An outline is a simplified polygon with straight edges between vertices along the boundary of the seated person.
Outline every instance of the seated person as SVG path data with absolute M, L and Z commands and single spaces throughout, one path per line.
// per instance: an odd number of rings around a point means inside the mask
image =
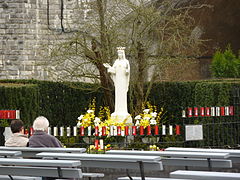
M 10 126 L 11 130 L 13 134 L 10 138 L 6 140 L 5 145 L 5 146 L 12 147 L 20 147 L 24 146 L 23 147 L 28 145 L 28 143 L 29 139 L 28 139 L 27 135 L 24 135 L 24 125 L 22 120 L 12 120 Z
M 33 135 L 29 138 L 29 147 L 63 147 L 59 140 L 53 136 L 48 134 L 47 131 L 48 133 L 49 122 L 47 118 L 43 116 L 40 116 L 36 118 L 33 123 L 33 127 L 34 131 Z

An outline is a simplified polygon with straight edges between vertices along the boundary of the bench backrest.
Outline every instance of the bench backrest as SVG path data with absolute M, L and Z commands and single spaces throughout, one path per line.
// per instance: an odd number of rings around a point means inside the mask
M 82 178 L 82 171 L 81 169 L 65 168 L 61 168 L 60 173 L 59 175 L 59 171 L 57 168 L 49 167 L 40 167 L 34 166 L 35 167 L 30 166 L 26 167 L 28 166 L 0 166 L 0 175 L 22 176 L 29 176 L 46 177 L 65 178 Z
M 191 167 L 189 166 L 195 167 L 193 166 L 202 167 L 207 167 L 210 168 L 208 169 L 221 167 L 222 168 L 232 168 L 232 164 L 231 160 L 224 159 L 230 156 L 228 153 L 219 153 L 191 152 L 180 152 L 152 151 L 143 151 L 123 150 L 111 150 L 106 152 L 107 154 L 111 154 L 132 155 L 136 155 L 149 156 L 156 155 L 166 157 L 162 159 L 162 161 L 163 165 L 168 166 L 180 166 Z M 218 158 L 220 159 L 215 159 Z
M 38 159 L 22 159 L 4 158 L 0 158 L 0 165 L 5 165 L 28 166 L 35 166 L 52 167 L 79 167 L 81 165 L 80 161 L 68 160 L 56 160 Z
M 173 147 L 169 147 L 164 150 L 170 152 L 168 151 L 181 152 L 200 152 L 215 153 L 229 153 L 229 156 L 232 157 L 240 157 L 240 150 L 234 149 L 217 149 L 201 148 L 189 148 Z
M 22 157 L 36 157 L 36 153 L 37 154 L 41 152 L 56 152 L 73 153 L 82 153 L 86 152 L 86 149 L 84 148 L 53 148 L 49 147 L 43 148 L 39 148 L 23 147 L 10 147 L 0 146 L 0 151 L 21 151 L 22 153 Z
M 171 178 L 184 178 L 188 179 L 203 180 L 239 180 L 240 178 L 240 173 L 235 173 L 221 172 L 217 172 L 199 171 L 192 171 L 176 170 L 178 171 L 171 172 L 170 175 Z
M 192 158 L 203 158 L 220 159 L 225 159 L 229 157 L 229 153 L 217 153 L 199 152 L 184 152 L 160 151 L 141 151 L 123 150 L 111 150 L 106 152 L 107 154 L 132 155 L 152 156 L 170 157 L 175 157 Z
M 82 164 L 82 167 L 90 167 L 109 168 L 113 168 L 134 169 L 139 169 L 138 163 L 141 162 L 144 164 L 144 169 L 153 170 L 163 170 L 161 159 L 159 156 L 147 156 L 127 155 L 121 155 L 101 154 L 78 154 L 58 153 L 40 153 L 35 156 L 43 158 L 68 159 L 71 159 L 80 160 Z
M 193 158 L 166 158 L 161 160 L 164 166 L 177 166 L 194 167 L 209 167 L 209 163 L 205 159 Z M 231 160 L 221 159 L 212 159 L 211 162 L 211 167 L 214 168 L 232 168 L 232 162 Z
M 49 177 L 70 178 L 80 178 L 82 177 L 82 173 L 81 169 L 76 168 L 81 165 L 80 161 L 66 160 L 55 160 L 33 159 L 20 159 L 4 158 L 0 158 L 0 175 L 23 176 L 40 176 Z
M 21 156 L 22 154 L 22 152 L 20 151 L 4 151 L 0 150 L 0 157 L 12 157 Z

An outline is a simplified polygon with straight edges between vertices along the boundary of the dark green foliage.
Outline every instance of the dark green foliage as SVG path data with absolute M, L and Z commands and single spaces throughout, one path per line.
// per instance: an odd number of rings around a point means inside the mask
M 2 86 L 0 86 L 1 99 L 0 100 L 0 109 L 21 109 L 21 117 L 30 125 L 32 121 L 36 116 L 41 115 L 48 117 L 53 126 L 70 126 L 75 125 L 77 118 L 80 114 L 85 113 L 88 106 L 94 97 L 96 97 L 96 102 L 97 108 L 104 105 L 103 102 L 103 94 L 100 90 L 97 92 L 92 92 L 73 87 L 63 83 L 56 82 L 29 80 L 2 80 Z M 163 82 L 154 85 L 148 100 L 154 105 L 157 105 L 159 111 L 162 106 L 166 112 L 166 117 L 162 123 L 173 123 L 177 124 L 182 122 L 181 115 L 181 110 L 186 108 L 195 106 L 200 107 L 221 106 L 230 105 L 231 97 L 231 91 L 233 86 L 235 87 L 239 85 L 239 81 L 223 80 L 213 80 L 209 81 Z M 79 83 L 78 86 L 90 86 L 89 84 Z M 10 87 L 9 84 L 13 84 Z
M 3 85 L 5 84 L 0 84 L 0 91 L 1 95 L 0 104 L 0 109 L 4 110 L 4 109 L 8 110 L 12 109 L 16 110 L 20 110 L 20 117 L 24 122 L 27 126 L 31 125 L 33 120 L 36 116 L 36 113 L 37 115 L 39 110 L 38 93 L 38 89 L 37 85 L 32 84 L 24 85 L 26 84 L 9 85 L 11 84 Z
M 163 107 L 165 112 L 164 119 L 160 120 L 160 123 L 168 125 L 169 124 L 175 125 L 194 124 L 204 124 L 204 132 L 208 132 L 208 134 L 204 134 L 205 142 L 200 142 L 199 146 L 213 145 L 218 146 L 222 146 L 228 144 L 234 144 L 235 141 L 229 133 L 229 129 L 227 125 L 223 127 L 220 123 L 227 123 L 232 122 L 235 118 L 225 117 L 216 117 L 182 118 L 182 110 L 188 107 L 201 107 L 226 106 L 233 105 L 236 100 L 236 96 L 239 96 L 240 81 L 236 79 L 233 80 L 230 79 L 226 80 L 191 81 L 181 82 L 165 82 L 154 84 L 149 97 L 149 101 L 152 105 L 156 105 L 159 112 L 161 107 Z M 76 83 L 78 88 L 65 83 L 44 81 L 28 80 L 2 80 L 0 83 L 0 92 L 1 96 L 0 103 L 0 109 L 17 109 L 21 110 L 21 119 L 25 122 L 26 126 L 31 126 L 34 119 L 40 115 L 46 116 L 50 121 L 51 126 L 75 126 L 77 118 L 80 114 L 84 114 L 93 98 L 96 98 L 97 111 L 102 106 L 104 106 L 103 93 L 99 90 L 95 92 L 87 90 L 82 90 L 81 86 L 90 87 L 90 84 L 82 83 Z M 182 125 L 181 128 L 182 135 L 176 136 L 160 136 L 160 140 L 164 143 L 162 147 L 166 147 L 169 143 L 173 145 L 178 145 L 168 141 L 183 142 L 184 140 L 184 129 Z M 237 130 L 232 128 L 231 133 L 235 133 L 237 138 Z M 63 142 L 66 144 L 69 142 Z
M 161 122 L 164 123 L 173 123 L 175 124 L 182 123 L 181 114 L 181 110 L 187 108 L 185 107 L 193 106 L 195 105 L 194 98 L 194 89 L 196 82 L 165 82 L 161 83 L 155 84 L 151 92 L 149 101 L 156 105 L 160 108 L 161 107 L 163 107 L 166 112 L 167 120 L 167 122 Z
M 2 97 L 0 100 L 0 109 L 19 109 L 20 111 L 21 118 L 26 124 L 26 126 L 31 126 L 33 121 L 36 117 L 41 115 L 45 116 L 49 119 L 51 126 L 71 126 L 76 125 L 77 118 L 80 114 L 84 113 L 88 107 L 88 105 L 92 100 L 95 96 L 97 101 L 96 104 L 100 107 L 102 100 L 102 91 L 94 92 L 80 90 L 79 88 L 71 87 L 63 83 L 57 82 L 42 81 L 32 80 L 1 80 L 0 92 Z M 79 86 L 90 86 L 89 84 L 83 83 L 78 83 Z
M 240 58 L 233 54 L 232 49 L 231 51 L 230 45 L 222 54 L 222 52 L 218 50 L 214 55 L 211 66 L 212 73 L 213 77 L 220 78 L 239 78 L 240 76 Z

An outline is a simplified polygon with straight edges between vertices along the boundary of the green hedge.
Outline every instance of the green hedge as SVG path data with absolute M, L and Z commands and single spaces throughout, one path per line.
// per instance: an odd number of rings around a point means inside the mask
M 36 117 L 39 112 L 39 90 L 37 85 L 33 84 L 18 84 L 0 83 L 0 92 L 1 96 L 0 101 L 0 109 L 5 110 L 16 109 L 20 110 L 20 117 L 23 118 L 25 124 L 28 125 L 32 124 L 32 120 Z
M 52 125 L 56 126 L 69 125 L 75 125 L 77 118 L 80 114 L 85 112 L 88 105 L 95 96 L 97 101 L 97 106 L 103 105 L 103 94 L 100 90 L 95 92 L 84 90 L 75 86 L 70 86 L 67 84 L 57 82 L 30 80 L 0 80 L 0 91 L 1 95 L 0 104 L 0 109 L 21 109 L 21 117 L 29 126 L 37 115 L 43 115 L 48 117 Z M 232 94 L 231 96 L 232 89 L 240 86 L 240 81 L 236 80 L 211 80 L 207 81 L 197 81 L 175 82 L 166 82 L 155 84 L 152 89 L 149 99 L 150 103 L 157 105 L 159 109 L 162 107 L 166 110 L 167 121 L 170 123 L 179 123 L 182 121 L 181 114 L 181 110 L 187 107 L 199 106 L 223 106 L 232 104 Z M 75 85 L 88 87 L 92 85 L 84 83 L 76 83 Z
M 80 114 L 85 112 L 88 105 L 95 96 L 97 100 L 97 105 L 100 106 L 102 101 L 102 92 L 100 91 L 93 92 L 85 90 L 81 90 L 80 88 L 92 86 L 85 83 L 79 83 L 75 86 L 70 86 L 66 84 L 57 82 L 44 81 L 30 80 L 0 80 L 0 92 L 2 97 L 0 100 L 0 109 L 17 109 L 21 110 L 20 114 L 21 118 L 27 126 L 31 126 L 33 121 L 37 116 L 41 115 L 46 116 L 49 120 L 52 126 L 65 126 L 69 125 L 72 126 L 76 124 L 77 118 Z
M 233 88 L 240 88 L 240 80 L 234 80 L 228 79 L 230 80 L 220 80 L 198 81 L 174 82 L 165 82 L 154 85 L 149 98 L 150 102 L 160 107 L 164 107 L 166 110 L 171 121 L 177 121 L 181 116 L 181 110 L 190 107 L 195 107 L 193 106 L 202 107 L 221 106 L 225 106 L 233 104 L 232 93 Z

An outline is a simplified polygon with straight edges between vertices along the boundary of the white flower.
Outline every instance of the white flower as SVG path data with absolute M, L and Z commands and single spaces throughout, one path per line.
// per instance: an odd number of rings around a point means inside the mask
M 145 114 L 149 113 L 150 109 L 145 109 L 143 110 L 144 114 Z
M 146 120 L 150 120 L 150 117 L 145 117 L 142 119 Z
M 151 119 L 150 121 L 150 125 L 156 125 L 157 123 L 155 119 Z
M 87 109 L 87 113 L 90 113 L 88 114 L 93 113 L 94 113 L 94 110 L 89 109 L 88 111 Z
M 81 120 L 84 116 L 85 115 L 80 115 L 78 118 L 78 120 Z
M 82 123 L 79 121 L 78 120 L 77 127 L 80 127 Z
M 141 115 L 138 115 L 134 118 L 138 120 L 141 119 Z
M 96 126 L 99 126 L 99 122 L 94 122 L 95 127 Z
M 156 117 L 157 116 L 157 112 L 153 112 L 152 114 L 151 112 L 152 117 Z
M 101 118 L 95 117 L 94 122 L 95 126 L 99 126 L 101 120 L 99 119 Z
M 137 120 L 135 124 L 137 126 L 141 125 L 140 124 L 139 120 Z
M 100 118 L 96 117 L 95 116 L 94 122 L 98 122 L 99 123 L 101 121 Z

